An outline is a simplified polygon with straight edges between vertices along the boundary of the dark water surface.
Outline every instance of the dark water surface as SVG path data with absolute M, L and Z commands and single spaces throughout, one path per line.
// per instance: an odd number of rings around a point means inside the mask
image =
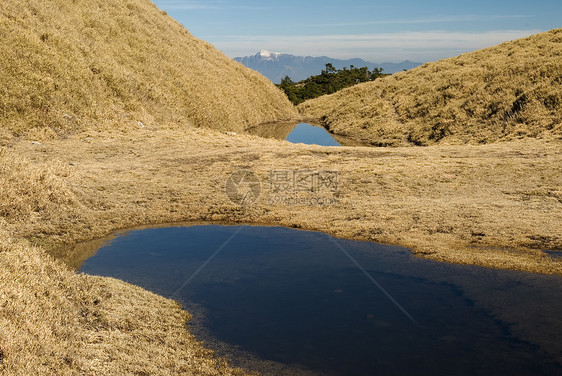
M 260 370 L 265 374 L 300 375 L 475 375 L 503 374 L 518 375 L 562 375 L 562 279 L 558 277 L 438 263 L 414 258 L 404 248 L 336 239 L 325 234 L 272 227 L 206 225 L 201 226 L 160 228 L 132 231 L 117 236 L 81 265 L 81 272 L 118 278 L 179 301 L 195 316 L 189 329 L 222 356 L 231 357 L 233 365 Z

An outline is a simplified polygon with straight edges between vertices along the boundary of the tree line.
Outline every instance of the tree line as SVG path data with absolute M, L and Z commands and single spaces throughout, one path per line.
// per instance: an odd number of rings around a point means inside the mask
M 335 68 L 331 63 L 327 63 L 325 68 L 320 75 L 312 76 L 300 82 L 295 82 L 288 76 L 282 79 L 281 83 L 276 85 L 284 91 L 289 99 L 293 104 L 297 105 L 309 99 L 313 99 L 326 94 L 331 94 L 348 87 L 364 82 L 373 81 L 381 77 L 388 76 L 382 72 L 383 68 L 374 68 L 371 72 L 367 67 L 357 68 L 352 65 L 349 68 L 345 67 L 340 70 Z

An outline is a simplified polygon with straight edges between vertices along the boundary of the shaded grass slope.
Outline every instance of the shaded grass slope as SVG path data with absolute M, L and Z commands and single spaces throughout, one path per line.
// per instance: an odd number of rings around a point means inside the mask
M 433 63 L 429 63 L 407 72 L 403 72 L 369 83 L 361 84 L 332 95 L 305 102 L 299 106 L 300 112 L 310 119 L 321 119 L 326 127 L 332 132 L 381 146 L 416 145 L 428 145 L 438 143 L 487 143 L 524 138 L 562 138 L 562 29 L 555 30 Z
M 3 0 L 0 5 L 0 138 L 6 140 L 14 135 L 42 139 L 59 136 L 85 129 L 118 129 L 143 125 L 164 124 L 168 127 L 202 126 L 223 130 L 241 130 L 250 125 L 294 117 L 296 112 L 283 93 L 264 77 L 231 60 L 209 44 L 192 36 L 185 28 L 161 11 L 150 0 L 98 0 L 86 1 L 48 0 Z

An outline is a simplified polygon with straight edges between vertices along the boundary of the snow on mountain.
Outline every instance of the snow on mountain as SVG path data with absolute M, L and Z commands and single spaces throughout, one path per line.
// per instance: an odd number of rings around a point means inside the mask
M 262 49 L 258 54 L 262 59 L 267 60 L 273 60 L 277 58 L 281 55 L 281 53 L 268 51 L 269 50 Z

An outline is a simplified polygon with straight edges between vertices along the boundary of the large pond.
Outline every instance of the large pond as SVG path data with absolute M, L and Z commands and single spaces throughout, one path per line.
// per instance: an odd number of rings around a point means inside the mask
M 325 234 L 275 227 L 199 225 L 186 227 L 153 228 L 122 233 L 107 242 L 80 267 L 81 272 L 118 278 L 180 301 L 194 316 L 189 329 L 221 356 L 229 358 L 234 365 L 268 374 L 289 375 L 465 375 L 484 374 L 547 375 L 562 374 L 562 279 L 558 277 L 437 263 L 412 257 L 408 250 L 397 247 L 337 239 Z

